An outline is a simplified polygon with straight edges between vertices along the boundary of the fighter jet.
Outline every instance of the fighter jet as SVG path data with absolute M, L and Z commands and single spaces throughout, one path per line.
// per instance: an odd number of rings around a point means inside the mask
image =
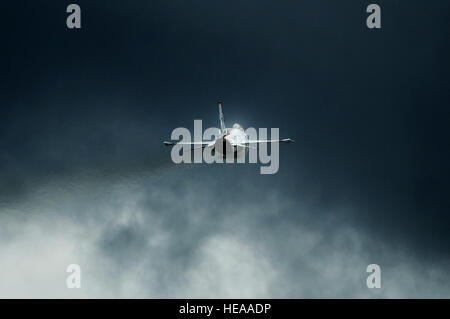
M 250 140 L 248 134 L 246 134 L 242 126 L 236 123 L 230 128 L 226 127 L 222 110 L 222 102 L 218 101 L 220 129 L 220 133 L 218 138 L 212 141 L 186 142 L 170 142 L 166 141 L 162 142 L 167 146 L 182 145 L 191 145 L 193 149 L 199 148 L 204 149 L 205 147 L 212 148 L 212 154 L 217 153 L 225 157 L 229 155 L 237 156 L 237 154 L 241 154 L 250 148 L 256 149 L 254 146 L 260 143 L 272 143 L 276 142 L 281 143 L 292 143 L 295 141 L 289 138 L 274 140 Z

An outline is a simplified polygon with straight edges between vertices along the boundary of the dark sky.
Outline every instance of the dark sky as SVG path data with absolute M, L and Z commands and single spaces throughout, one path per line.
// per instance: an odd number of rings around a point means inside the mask
M 265 297 L 450 297 L 448 274 L 450 243 L 449 121 L 450 91 L 450 1 L 376 1 L 382 9 L 382 29 L 370 30 L 365 25 L 367 1 L 155 1 L 76 1 L 82 8 L 82 30 L 69 30 L 65 26 L 67 1 L 49 1 L 10 1 L 2 5 L 1 31 L 0 180 L 0 239 L 8 249 L 2 254 L 4 274 L 11 278 L 21 277 L 12 263 L 33 263 L 59 240 L 67 256 L 49 266 L 72 263 L 76 254 L 86 265 L 97 288 L 86 288 L 86 296 L 184 297 L 188 296 Z M 161 144 L 177 126 L 192 128 L 194 119 L 203 119 L 205 127 L 218 125 L 216 100 L 223 99 L 226 122 L 255 127 L 279 127 L 281 136 L 296 139 L 296 144 L 280 146 L 280 171 L 275 175 L 259 175 L 259 165 L 176 165 L 171 162 L 170 151 Z M 378 262 L 393 284 L 378 295 L 365 288 L 365 265 Z M 11 279 L 9 291 L 0 287 L 0 296 L 60 296 L 59 287 L 45 292 L 25 288 Z M 141 268 L 153 273 L 138 280 L 150 283 L 144 287 L 110 283 L 104 265 L 118 277 L 132 283 L 131 275 Z M 198 270 L 217 269 L 214 261 L 224 254 L 231 260 L 203 286 Z M 290 286 L 294 280 L 317 277 L 334 283 L 335 291 L 314 280 L 303 282 L 302 290 Z M 258 287 L 259 278 L 244 275 L 273 273 L 274 280 Z M 244 288 L 222 278 L 235 277 L 249 280 Z M 30 258 L 31 242 L 43 253 Z

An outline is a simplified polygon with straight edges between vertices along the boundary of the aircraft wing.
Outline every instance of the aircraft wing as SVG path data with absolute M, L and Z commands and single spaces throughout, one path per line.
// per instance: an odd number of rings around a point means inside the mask
M 276 143 L 274 142 L 283 143 L 292 143 L 295 141 L 287 137 L 287 139 L 271 140 L 250 140 L 244 144 L 250 144 L 267 143 Z
M 164 145 L 168 146 L 181 145 L 190 145 L 194 148 L 193 149 L 205 148 L 205 147 L 213 145 L 215 141 L 210 141 L 192 142 L 173 142 L 163 141 Z

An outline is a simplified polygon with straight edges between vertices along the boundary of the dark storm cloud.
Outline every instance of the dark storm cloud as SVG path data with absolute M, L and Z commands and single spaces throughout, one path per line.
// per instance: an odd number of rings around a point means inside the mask
M 449 236 L 449 153 L 447 149 L 449 91 L 448 2 L 379 2 L 382 8 L 382 31 L 365 29 L 365 4 L 358 1 L 271 2 L 161 1 L 123 3 L 119 1 L 81 1 L 83 29 L 75 31 L 65 29 L 65 4 L 46 0 L 33 3 L 7 5 L 8 15 L 3 18 L 3 72 L 0 121 L 0 204 L 2 224 L 2 236 L 9 246 L 26 250 L 28 238 L 52 242 L 38 229 L 50 227 L 69 257 L 72 253 L 90 265 L 98 283 L 98 291 L 90 294 L 103 296 L 108 285 L 116 296 L 166 296 L 203 295 L 211 290 L 228 297 L 241 288 L 245 295 L 280 296 L 319 296 L 326 290 L 326 280 L 314 287 L 314 279 L 297 287 L 289 283 L 308 276 L 316 279 L 324 271 L 333 283 L 341 275 L 349 281 L 345 289 L 339 282 L 330 296 L 349 296 L 364 275 L 352 271 L 376 260 L 389 267 L 387 275 L 397 279 L 412 273 L 418 281 L 394 280 L 395 288 L 383 290 L 382 296 L 448 296 L 448 283 L 440 277 L 448 264 Z M 226 123 L 240 122 L 245 127 L 280 127 L 280 135 L 295 138 L 298 143 L 281 148 L 280 172 L 274 176 L 259 176 L 256 166 L 195 168 L 174 166 L 161 143 L 176 126 L 192 127 L 193 119 L 202 118 L 205 126 L 217 125 L 215 100 L 223 98 Z M 254 289 L 260 273 L 247 282 L 232 268 L 235 258 L 249 261 L 243 273 L 263 268 L 273 279 Z M 216 269 L 225 279 L 234 276 L 249 284 L 249 290 L 213 280 L 213 287 L 203 280 L 196 270 Z M 110 281 L 110 276 L 130 276 L 142 274 L 132 287 L 123 287 L 125 280 Z M 214 248 L 230 252 L 230 262 L 220 267 Z M 28 237 L 20 240 L 21 225 L 34 229 Z M 416 283 L 424 289 L 414 293 L 405 288 Z M 57 225 L 64 224 L 75 233 L 64 234 Z M 300 241 L 307 241 L 297 253 L 289 254 Z M 89 248 L 81 254 L 72 240 Z M 359 286 L 357 296 L 372 296 Z M 77 229 L 90 225 L 81 239 Z M 436 269 L 436 275 L 428 274 L 425 268 Z M 198 177 L 210 183 L 205 185 L 197 182 Z M 185 289 L 176 291 L 173 281 Z

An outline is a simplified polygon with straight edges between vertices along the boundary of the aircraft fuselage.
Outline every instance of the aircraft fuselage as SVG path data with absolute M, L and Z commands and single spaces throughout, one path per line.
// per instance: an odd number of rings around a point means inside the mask
M 248 135 L 244 131 L 242 127 L 238 124 L 234 124 L 232 128 L 226 128 L 223 137 L 217 139 L 214 145 L 215 151 L 225 156 L 229 154 L 235 154 L 242 153 L 246 151 L 245 143 L 247 143 L 249 139 Z

